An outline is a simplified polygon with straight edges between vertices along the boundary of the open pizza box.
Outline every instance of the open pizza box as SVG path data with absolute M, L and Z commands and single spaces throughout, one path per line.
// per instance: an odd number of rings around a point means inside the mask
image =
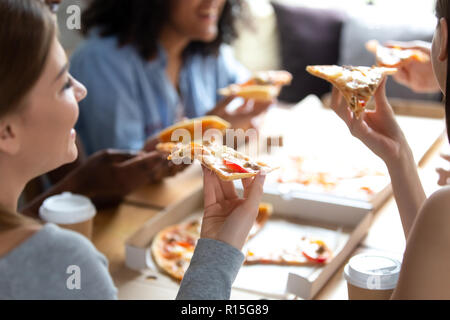
M 305 206 L 299 199 L 284 200 L 280 195 L 265 194 L 262 201 L 272 203 L 274 210 L 273 215 L 255 237 L 250 240 L 243 249 L 244 254 L 250 246 L 264 247 L 268 245 L 280 247 L 301 236 L 308 236 L 324 240 L 333 251 L 333 257 L 327 265 L 313 266 L 243 265 L 233 285 L 232 296 L 240 296 L 235 292 L 240 292 L 268 299 L 284 299 L 292 295 L 305 299 L 312 299 L 356 247 L 366 234 L 372 220 L 372 213 L 365 208 L 336 204 L 337 210 L 331 214 Z M 167 226 L 185 221 L 191 217 L 202 213 L 203 197 L 203 190 L 199 189 L 186 198 L 163 211 L 149 221 L 126 241 L 126 264 L 129 268 L 153 275 L 156 279 L 147 285 L 149 290 L 163 287 L 172 289 L 175 296 L 179 286 L 177 282 L 171 279 L 155 265 L 150 249 L 153 238 L 158 232 Z
M 259 124 L 259 159 L 269 164 L 281 168 L 267 176 L 265 186 L 266 193 L 280 196 L 286 199 L 294 199 L 309 212 L 324 212 L 332 215 L 338 210 L 349 207 L 357 209 L 376 210 L 388 199 L 392 192 L 389 174 L 383 161 L 369 150 L 361 141 L 351 135 L 345 123 L 330 109 L 325 107 L 329 100 L 325 97 L 325 105 L 316 95 L 310 95 L 296 105 L 270 109 Z M 441 139 L 445 129 L 442 104 L 430 102 L 408 101 L 393 98 L 394 108 L 398 122 L 410 144 L 416 163 L 420 164 L 431 148 Z M 281 146 L 266 148 L 260 147 L 270 140 L 282 141 Z M 253 149 L 247 145 L 239 151 L 248 154 Z M 235 185 L 240 189 L 240 184 Z

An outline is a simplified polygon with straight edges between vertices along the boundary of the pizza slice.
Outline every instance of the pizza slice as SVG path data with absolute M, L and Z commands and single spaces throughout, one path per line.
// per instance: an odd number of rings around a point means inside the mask
M 219 90 L 219 93 L 224 96 L 235 95 L 246 99 L 265 100 L 271 100 L 275 98 L 279 95 L 282 86 L 289 85 L 292 80 L 292 75 L 286 71 L 271 70 L 269 71 L 262 71 L 255 73 L 253 77 L 245 83 L 239 84 L 232 84 L 225 88 Z
M 159 134 L 159 140 L 161 143 L 176 142 L 180 141 L 175 139 L 179 136 L 173 136 L 177 130 L 186 130 L 190 134 L 191 142 L 195 139 L 202 139 L 203 134 L 210 129 L 215 129 L 223 132 L 227 129 L 231 127 L 231 124 L 223 119 L 217 116 L 209 115 L 211 116 L 207 116 L 191 119 L 185 120 L 177 123 L 163 130 Z M 200 136 L 197 138 L 196 135 Z
M 302 237 L 298 243 L 288 245 L 284 248 L 279 248 L 275 250 L 264 248 L 252 248 L 251 246 L 247 248 L 246 258 L 243 264 L 250 265 L 261 264 L 278 265 L 301 266 L 310 266 L 327 264 L 333 258 L 333 252 L 325 242 L 321 240 L 306 237 Z
M 263 172 L 266 174 L 276 169 L 269 166 L 263 162 L 251 160 L 249 157 L 229 147 L 204 141 L 203 144 L 193 143 L 185 145 L 181 144 L 177 145 L 167 159 L 170 160 L 181 163 L 186 159 L 190 161 L 197 159 L 206 167 L 215 173 L 221 180 L 228 181 L 247 178 L 256 176 L 259 172 Z
M 197 242 L 200 236 L 200 221 L 197 219 L 184 223 L 174 225 L 167 227 L 159 232 L 154 239 L 151 246 L 151 252 L 155 262 L 161 269 L 175 279 L 181 281 L 190 263 Z
M 382 45 L 376 40 L 371 40 L 366 43 L 366 49 L 374 54 L 375 54 L 377 63 L 379 66 L 386 67 L 399 67 L 403 64 L 407 62 L 412 60 L 420 62 L 428 62 L 430 59 L 429 55 L 419 50 L 415 49 L 406 49 L 398 47 L 386 47 Z
M 159 268 L 176 280 L 181 281 L 190 263 L 196 245 L 201 233 L 201 217 L 197 217 L 186 222 L 166 227 L 155 236 L 151 246 L 151 252 L 155 262 Z M 261 230 L 271 215 L 273 210 L 272 205 L 268 203 L 260 203 L 259 208 L 258 215 L 247 240 L 251 238 Z
M 356 116 L 358 118 L 371 98 L 374 94 L 385 76 L 393 74 L 398 70 L 396 68 L 376 67 L 352 66 L 322 65 L 317 65 L 315 66 L 307 66 L 306 70 L 313 75 L 328 81 L 338 88 L 343 95 L 352 110 Z

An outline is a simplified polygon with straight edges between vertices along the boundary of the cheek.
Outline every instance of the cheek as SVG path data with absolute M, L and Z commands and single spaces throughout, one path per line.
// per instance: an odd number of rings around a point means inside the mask
M 53 163 L 48 165 L 56 167 L 68 162 L 73 161 L 76 157 L 76 150 L 75 141 L 71 136 L 71 130 L 75 123 L 78 116 L 78 106 L 72 94 L 65 93 L 64 96 L 52 101 L 41 102 L 37 108 L 28 117 L 27 134 L 28 138 L 27 148 L 45 156 L 48 160 Z
M 435 76 L 438 82 L 442 92 L 445 94 L 446 70 L 447 68 L 445 62 L 440 61 L 440 59 L 438 58 L 440 50 L 440 46 L 438 37 L 435 33 L 435 35 L 433 38 L 431 52 L 431 58 L 432 68 Z

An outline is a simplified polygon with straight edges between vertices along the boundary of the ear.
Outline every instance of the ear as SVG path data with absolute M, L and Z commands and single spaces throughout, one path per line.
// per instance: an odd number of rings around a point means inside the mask
M 440 21 L 440 48 L 438 58 L 441 61 L 445 61 L 448 57 L 448 31 L 447 22 L 445 18 L 441 18 Z
M 5 153 L 9 155 L 14 155 L 18 153 L 20 149 L 20 143 L 18 133 L 18 128 L 14 122 L 9 120 L 13 120 L 7 117 L 6 117 L 4 119 L 0 119 L 0 153 Z

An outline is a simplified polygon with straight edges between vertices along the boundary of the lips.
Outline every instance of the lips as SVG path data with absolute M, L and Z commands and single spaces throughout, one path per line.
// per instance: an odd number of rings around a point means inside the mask
M 202 10 L 199 12 L 199 16 L 204 19 L 213 20 L 217 20 L 218 16 L 218 10 L 216 9 L 210 9 L 206 10 Z

